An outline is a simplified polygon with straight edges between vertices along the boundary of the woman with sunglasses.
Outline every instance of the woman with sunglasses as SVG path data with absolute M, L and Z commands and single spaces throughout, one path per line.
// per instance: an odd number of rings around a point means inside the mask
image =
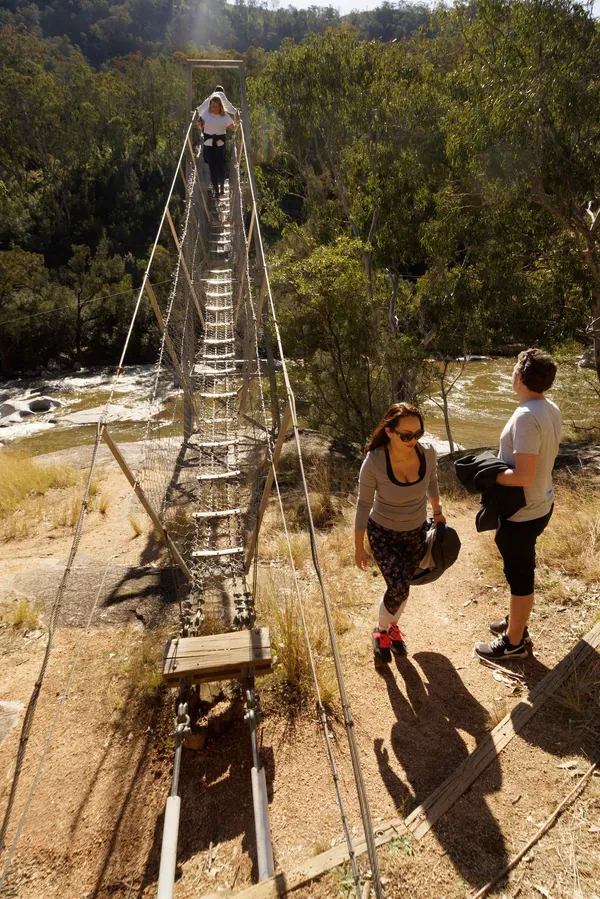
M 378 624 L 372 635 L 376 663 L 390 663 L 392 651 L 399 655 L 406 655 L 405 635 L 396 625 L 408 599 L 410 582 L 426 552 L 427 497 L 431 503 L 435 523 L 444 523 L 437 479 L 437 459 L 434 447 L 420 445 L 419 441 L 424 435 L 423 416 L 416 407 L 407 403 L 395 403 L 387 410 L 367 444 L 367 455 L 361 468 L 359 482 L 360 486 L 355 519 L 355 562 L 361 570 L 366 570 L 367 560 L 364 539 L 367 532 L 373 555 L 384 577 L 387 588 L 380 603 Z

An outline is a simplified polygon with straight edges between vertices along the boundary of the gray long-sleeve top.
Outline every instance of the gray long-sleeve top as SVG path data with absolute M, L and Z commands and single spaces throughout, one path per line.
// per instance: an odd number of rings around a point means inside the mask
M 420 447 L 422 454 L 418 480 L 410 484 L 402 484 L 394 476 L 387 447 L 380 447 L 368 453 L 361 468 L 359 478 L 359 495 L 356 508 L 355 531 L 365 531 L 370 516 L 377 524 L 394 531 L 407 531 L 417 529 L 425 522 L 427 515 L 427 497 L 435 497 L 439 495 L 437 476 L 437 457 L 434 447 L 425 445 Z

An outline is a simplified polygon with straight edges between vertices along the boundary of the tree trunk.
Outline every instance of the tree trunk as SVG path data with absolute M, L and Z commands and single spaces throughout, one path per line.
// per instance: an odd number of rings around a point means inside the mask
M 76 319 L 76 333 L 75 337 L 76 349 L 76 355 L 77 361 L 80 361 L 81 351 L 82 323 L 82 311 L 83 307 L 81 302 L 78 298 L 77 302 Z
M 591 325 L 591 329 L 594 353 L 594 363 L 598 379 L 600 382 L 600 287 L 596 287 L 594 294 L 595 294 L 595 307 L 593 311 L 593 317 Z
M 442 383 L 442 396 L 444 420 L 448 442 L 449 444 L 450 453 L 454 453 L 455 446 L 451 430 L 448 406 L 448 395 Z

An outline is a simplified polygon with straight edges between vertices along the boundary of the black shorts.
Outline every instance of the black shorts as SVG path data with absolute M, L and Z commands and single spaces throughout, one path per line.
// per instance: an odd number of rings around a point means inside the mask
M 549 522 L 552 515 L 554 506 L 550 510 L 545 516 L 528 521 L 520 522 L 501 519 L 496 531 L 495 540 L 504 562 L 504 572 L 513 596 L 528 596 L 534 592 L 534 576 L 536 564 L 536 555 L 535 548 L 537 539 L 545 529 Z

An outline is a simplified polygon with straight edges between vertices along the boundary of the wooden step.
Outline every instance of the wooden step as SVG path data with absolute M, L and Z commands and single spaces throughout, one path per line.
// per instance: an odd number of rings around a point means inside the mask
M 206 305 L 205 310 L 213 312 L 228 311 L 232 311 L 232 307 L 231 303 L 228 303 L 220 306 L 210 305 Z
M 203 341 L 207 345 L 220 345 L 233 342 L 236 338 L 234 336 L 227 338 L 208 338 Z
M 232 438 L 219 441 L 211 441 L 193 442 L 193 446 L 197 448 L 207 449 L 220 448 L 237 445 L 241 444 L 241 440 L 233 437 Z
M 234 323 L 232 319 L 231 321 L 220 322 L 216 322 L 206 321 L 206 327 L 218 328 L 221 327 L 233 327 Z M 225 311 L 230 311 L 229 309 Z
M 223 518 L 241 515 L 241 508 L 233 508 L 235 509 L 217 510 L 218 511 L 199 512 L 193 513 L 193 517 L 197 519 L 202 519 Z
M 240 476 L 242 470 L 229 470 L 222 472 L 218 473 L 200 474 L 195 477 L 200 481 L 219 480 L 232 478 Z
M 229 359 L 235 357 L 235 352 L 230 352 L 217 355 L 213 355 L 203 354 L 203 361 L 217 361 Z M 245 360 L 240 360 L 241 363 Z
M 216 393 L 202 392 L 199 394 L 201 398 L 212 399 L 221 399 L 232 398 L 237 396 L 238 390 L 224 392 L 220 393 Z
M 235 417 L 213 417 L 215 418 L 204 419 L 204 418 L 199 421 L 203 424 L 219 424 L 232 423 L 237 420 Z
M 188 680 L 192 683 L 205 683 L 222 680 L 234 680 L 242 677 L 245 669 L 252 669 L 251 673 L 257 676 L 268 673 L 272 668 L 270 637 L 268 628 L 258 628 L 251 630 L 246 630 L 202 637 L 175 638 L 169 641 L 165 648 L 163 663 L 163 679 L 173 686 L 178 686 L 180 679 Z
M 245 553 L 243 545 L 238 547 L 232 547 L 213 550 L 199 550 L 192 552 L 192 558 L 215 558 L 225 556 L 237 555 Z
M 196 377 L 205 377 L 214 379 L 214 378 L 238 376 L 238 372 L 237 367 L 225 369 L 220 371 L 219 370 L 209 371 L 203 370 L 197 371 L 195 366 L 194 373 Z

